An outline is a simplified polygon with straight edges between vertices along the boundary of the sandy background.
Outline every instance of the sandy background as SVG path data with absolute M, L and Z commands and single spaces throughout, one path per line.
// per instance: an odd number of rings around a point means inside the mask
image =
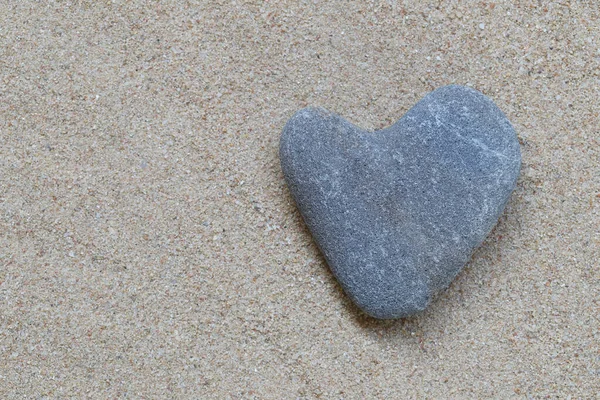
M 18 1 L 0 3 L 0 398 L 266 398 L 568 398 L 594 398 L 600 391 L 600 20 L 599 7 L 593 1 L 446 2 L 434 1 L 229 2 Z M 285 122 L 296 110 L 309 104 L 323 106 L 368 129 L 389 126 L 430 90 L 449 83 L 467 84 L 488 94 L 513 122 L 522 145 L 523 167 L 519 184 L 500 223 L 447 292 L 420 317 L 383 323 L 362 315 L 345 297 L 321 258 L 285 187 L 277 155 L 279 135 Z

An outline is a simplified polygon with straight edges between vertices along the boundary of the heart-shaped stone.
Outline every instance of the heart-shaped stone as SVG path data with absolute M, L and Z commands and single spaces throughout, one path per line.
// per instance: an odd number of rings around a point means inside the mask
M 520 150 L 515 132 L 507 118 L 491 100 L 480 92 L 466 87 L 451 85 L 436 90 L 425 97 L 391 127 L 375 132 L 362 130 L 339 116 L 321 108 L 306 108 L 296 113 L 288 122 L 282 132 L 280 147 L 281 166 L 290 191 L 304 219 L 329 266 L 347 294 L 363 311 L 376 318 L 398 318 L 408 316 L 425 309 L 435 294 L 448 286 L 497 222 L 516 184 L 521 164 Z

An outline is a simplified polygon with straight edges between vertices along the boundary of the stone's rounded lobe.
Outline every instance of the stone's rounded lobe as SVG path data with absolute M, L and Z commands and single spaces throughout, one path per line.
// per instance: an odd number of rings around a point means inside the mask
M 396 318 L 405 317 L 424 310 L 435 294 L 448 286 L 497 222 L 516 184 L 520 169 L 521 157 L 516 135 L 509 121 L 493 102 L 480 92 L 466 87 L 451 85 L 436 90 L 425 97 L 392 126 L 377 132 L 364 131 L 339 116 L 321 108 L 306 108 L 296 113 L 283 128 L 280 146 L 281 166 L 290 191 L 306 223 L 332 271 L 346 292 L 361 309 L 375 318 Z

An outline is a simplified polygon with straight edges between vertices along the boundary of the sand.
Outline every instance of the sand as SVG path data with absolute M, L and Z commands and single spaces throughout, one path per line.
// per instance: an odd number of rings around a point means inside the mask
M 294 398 L 594 398 L 600 391 L 600 12 L 592 1 L 448 2 L 395 1 L 367 2 L 227 2 L 19 1 L 0 3 L 0 398 L 216 398 L 271 399 Z M 491 97 L 513 123 L 522 145 L 523 167 L 518 186 L 500 222 L 450 288 L 422 315 L 398 321 L 378 321 L 361 314 L 342 292 L 318 252 L 285 187 L 277 155 L 280 131 L 291 114 L 308 104 L 326 107 L 367 129 L 388 127 L 430 90 L 449 83 L 469 85 Z

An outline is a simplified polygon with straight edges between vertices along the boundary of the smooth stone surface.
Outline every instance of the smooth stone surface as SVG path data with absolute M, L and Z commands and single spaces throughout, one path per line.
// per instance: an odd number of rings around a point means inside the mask
M 280 145 L 281 166 L 288 186 L 306 223 L 332 271 L 350 297 L 363 311 L 376 318 L 397 318 L 409 316 L 425 309 L 435 294 L 448 286 L 497 222 L 516 184 L 521 164 L 520 150 L 515 132 L 507 118 L 489 98 L 474 89 L 453 85 L 435 90 L 424 98 L 391 127 L 375 132 L 362 130 L 341 117 L 322 108 L 306 108 L 296 113 L 284 127 Z

